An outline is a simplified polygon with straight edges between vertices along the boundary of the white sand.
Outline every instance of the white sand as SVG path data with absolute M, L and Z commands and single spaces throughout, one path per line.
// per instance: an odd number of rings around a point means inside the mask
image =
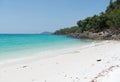
M 47 55 L 43 57 L 39 57 L 28 58 L 11 61 L 12 60 L 0 62 L 0 82 L 92 82 L 120 82 L 120 77 L 119 79 L 120 73 L 120 67 L 117 65 L 120 65 L 120 42 L 117 42 L 111 41 L 109 42 L 101 43 L 101 44 L 88 47 L 84 48 L 78 48 L 70 49 L 66 51 L 58 52 L 60 51 L 54 52 L 49 52 L 46 54 L 60 54 L 58 55 L 53 55 L 49 56 Z M 111 67 L 112 65 L 112 69 Z

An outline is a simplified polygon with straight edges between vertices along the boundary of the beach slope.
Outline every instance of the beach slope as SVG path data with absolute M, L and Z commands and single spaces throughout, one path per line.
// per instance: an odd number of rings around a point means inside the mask
M 6 62 L 0 62 L 0 82 L 120 82 L 120 77 L 119 79 L 120 71 L 120 66 L 119 68 L 120 62 L 120 42 L 110 41 L 103 43 L 83 48 L 81 48 L 68 51 L 70 52 L 65 53 L 55 56 L 48 57 L 41 59 L 42 58 L 32 59 L 33 60 L 26 59 L 15 62 L 15 61 L 10 63 Z M 54 53 L 55 52 L 51 53 L 54 54 Z

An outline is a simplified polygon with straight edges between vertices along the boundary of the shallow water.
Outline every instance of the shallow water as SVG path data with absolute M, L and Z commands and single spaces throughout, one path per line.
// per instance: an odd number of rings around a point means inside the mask
M 86 39 L 77 39 L 69 37 L 57 35 L 51 35 L 35 34 L 0 34 L 0 60 L 3 59 L 16 58 L 26 56 L 35 55 L 35 53 L 47 51 L 52 51 L 65 48 L 69 48 L 79 46 L 83 47 L 82 46 L 90 44 L 94 42 L 94 41 Z

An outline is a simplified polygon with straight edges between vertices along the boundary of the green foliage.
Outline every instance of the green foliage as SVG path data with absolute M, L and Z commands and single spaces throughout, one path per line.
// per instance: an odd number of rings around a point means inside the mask
M 54 34 L 61 34 L 65 35 L 66 34 L 78 32 L 80 30 L 78 26 L 73 26 L 69 28 L 64 28 L 56 31 Z
M 105 30 L 108 29 L 112 28 L 113 30 L 113 28 L 116 29 L 120 28 L 120 0 L 117 0 L 113 2 L 114 1 L 110 0 L 110 3 L 105 12 L 101 12 L 99 15 L 95 15 L 91 17 L 88 17 L 83 20 L 79 20 L 77 23 L 77 26 L 75 26 L 68 28 L 61 29 L 55 32 L 55 34 L 63 34 L 76 33 L 76 32 L 79 33 L 87 32 L 85 33 L 94 32 L 100 32 Z
M 110 9 L 109 7 L 106 11 L 106 14 L 109 20 L 107 21 L 107 25 L 110 27 L 116 27 L 114 28 L 118 27 L 116 28 L 120 27 L 120 0 L 116 0 L 118 1 L 112 3 L 110 7 Z

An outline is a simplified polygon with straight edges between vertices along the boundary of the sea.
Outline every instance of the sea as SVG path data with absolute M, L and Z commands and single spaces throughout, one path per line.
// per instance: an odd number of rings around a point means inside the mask
M 19 58 L 32 56 L 36 54 L 36 53 L 48 51 L 53 51 L 62 49 L 78 47 L 78 46 L 81 47 L 88 45 L 89 45 L 95 42 L 95 41 L 87 39 L 79 39 L 65 36 L 61 35 L 44 34 L 0 34 L 0 60 Z M 40 55 L 42 55 L 41 53 Z

